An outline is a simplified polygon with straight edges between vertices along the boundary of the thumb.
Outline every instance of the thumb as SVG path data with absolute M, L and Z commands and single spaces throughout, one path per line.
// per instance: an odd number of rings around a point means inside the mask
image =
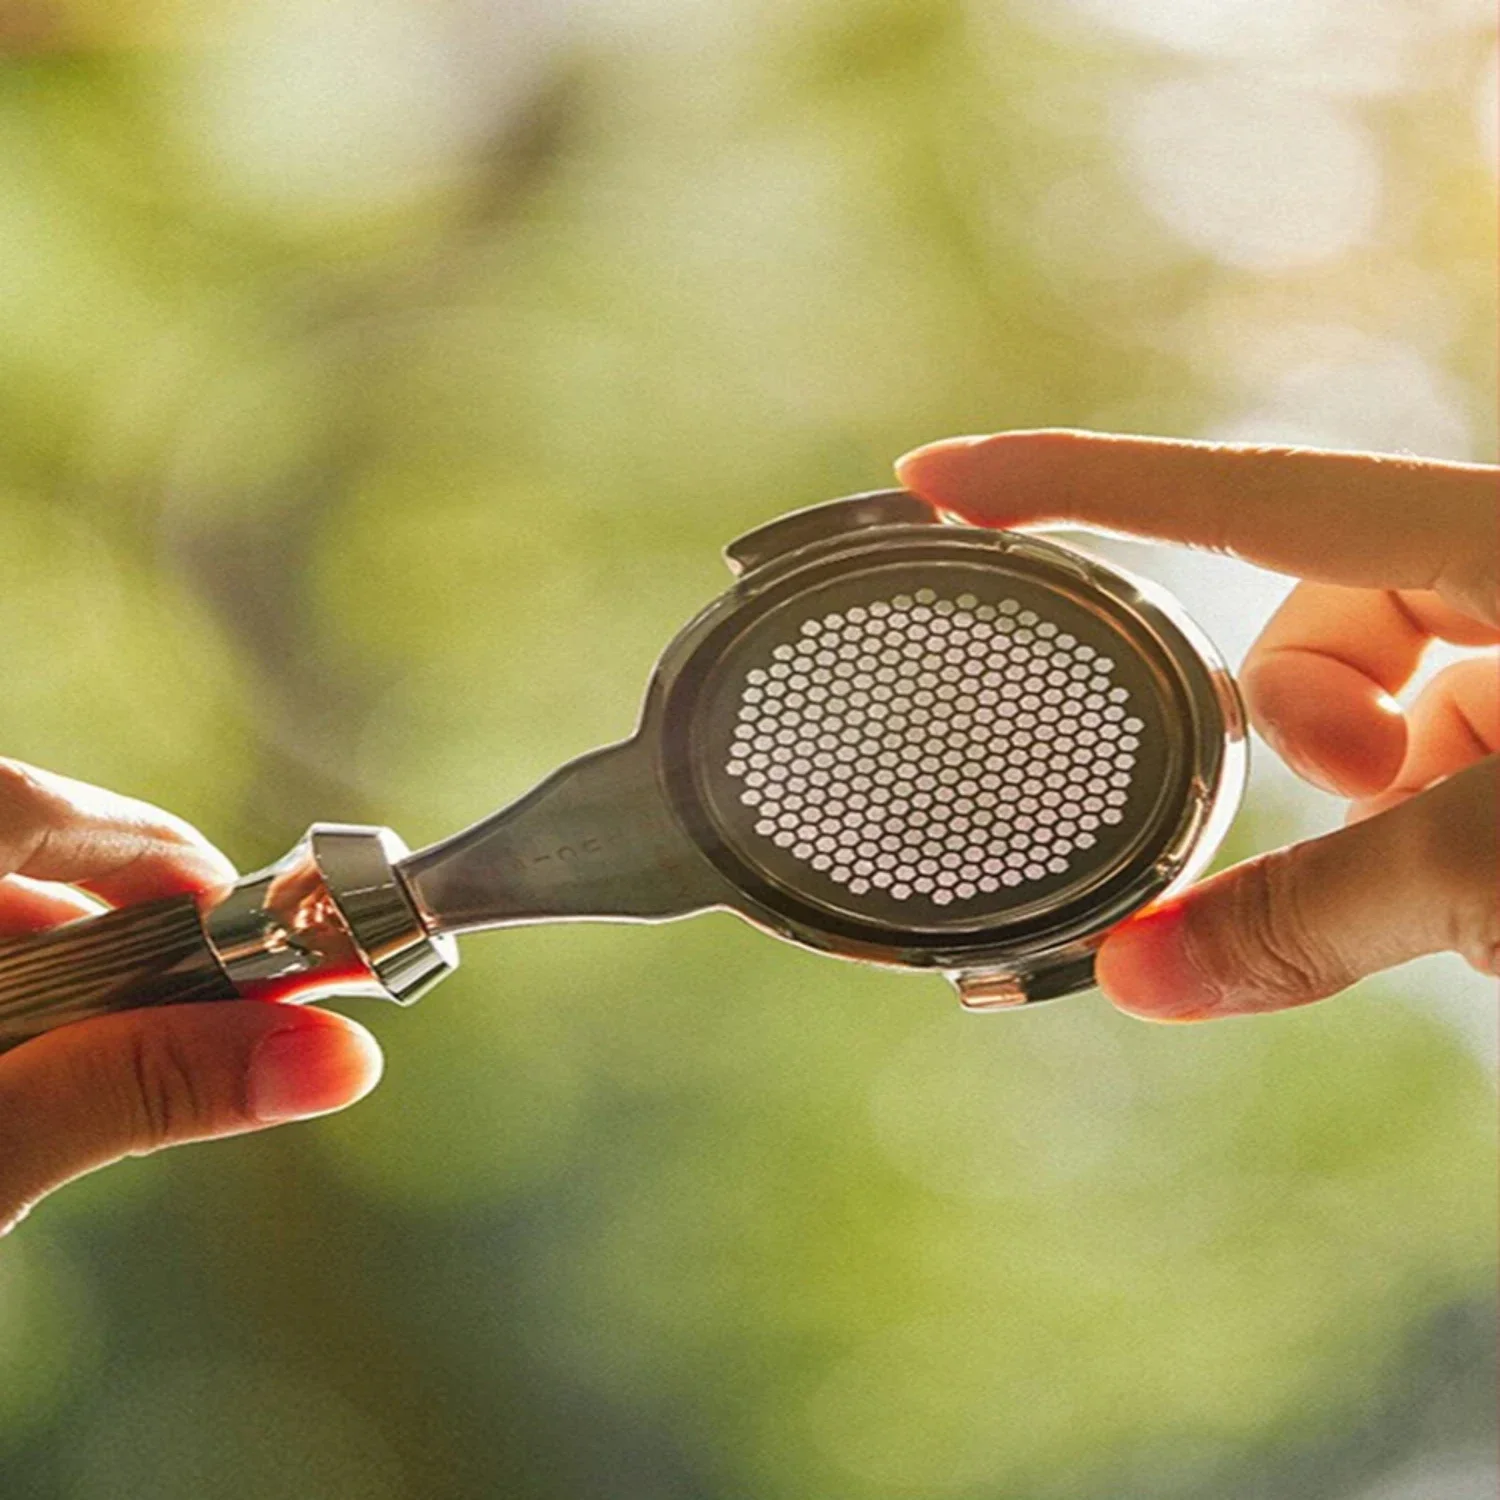
M 379 1079 L 382 1059 L 374 1039 L 361 1027 L 331 1012 L 252 1001 L 170 1006 L 110 1015 L 56 1029 L 0 1057 L 0 1233 L 13 1226 L 40 1198 L 72 1178 L 131 1154 L 146 1154 L 167 1146 L 242 1132 L 338 1109 L 365 1095 Z
M 1189 1020 L 1277 1010 L 1321 999 L 1374 972 L 1438 950 L 1457 950 L 1481 972 L 1496 973 L 1500 949 L 1500 857 L 1497 853 L 1497 787 L 1500 757 L 1491 757 L 1384 812 L 1331 834 L 1258 857 L 1221 873 L 1116 930 L 1100 948 L 1097 970 L 1100 985 L 1112 1001 L 1129 1013 L 1156 1020 Z

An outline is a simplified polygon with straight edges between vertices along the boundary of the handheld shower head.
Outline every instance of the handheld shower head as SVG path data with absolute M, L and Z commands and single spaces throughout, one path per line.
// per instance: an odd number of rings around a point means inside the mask
M 524 801 L 400 866 L 429 926 L 451 932 L 557 916 L 667 917 L 724 907 L 790 941 L 850 958 L 950 973 L 966 1002 L 980 1007 L 1046 998 L 1089 986 L 1094 948 L 1117 921 L 1199 871 L 1225 830 L 1244 780 L 1243 722 L 1232 682 L 1210 648 L 1163 593 L 1062 545 L 1032 535 L 948 526 L 905 491 L 857 496 L 783 518 L 728 549 L 738 582 L 690 623 L 662 654 L 634 737 L 565 768 Z
M 254 994 L 302 1000 L 352 991 L 410 1002 L 458 963 L 453 935 L 515 923 L 580 918 L 663 920 L 713 908 L 731 910 L 782 939 L 848 958 L 949 974 L 967 1006 L 988 1009 L 1070 994 L 1091 984 L 1094 952 L 1113 925 L 1201 872 L 1233 818 L 1246 774 L 1243 717 L 1232 679 L 1209 645 L 1165 592 L 1039 535 L 951 526 L 904 490 L 844 498 L 781 518 L 726 549 L 737 582 L 678 633 L 659 659 L 635 735 L 566 765 L 519 801 L 447 840 L 410 855 L 388 830 L 319 825 L 280 863 L 241 882 L 220 905 L 200 914 L 188 897 L 91 919 L 0 949 L 0 1046 L 72 1018 L 145 1003 Z

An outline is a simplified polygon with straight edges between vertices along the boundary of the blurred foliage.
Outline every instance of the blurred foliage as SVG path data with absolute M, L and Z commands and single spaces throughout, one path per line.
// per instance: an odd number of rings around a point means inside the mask
M 626 733 L 656 650 L 723 582 L 717 547 L 777 511 L 884 482 L 894 453 L 947 431 L 1064 424 L 1494 455 L 1492 15 L 1469 0 L 1212 0 L 576 4 L 306 0 L 198 5 L 17 0 L 0 7 L 0 749 L 171 805 L 250 865 L 282 852 L 312 817 L 388 821 L 415 844 L 482 815 L 571 754 Z M 1324 1007 L 1243 1026 L 1144 1029 L 1090 998 L 991 1021 L 959 1014 L 939 983 L 830 964 L 716 916 L 659 928 L 543 927 L 468 941 L 463 971 L 412 1013 L 369 1015 L 392 1053 L 381 1092 L 347 1117 L 122 1167 L 51 1202 L 0 1255 L 0 1493 L 32 1500 L 492 1500 L 496 1496 L 1064 1500 L 1417 1497 L 1492 1443 L 1493 1081 L 1462 1035 L 1419 1001 L 1455 970 L 1422 965 Z M 1237 647 L 1279 583 L 1136 549 Z M 1323 810 L 1273 777 L 1259 781 L 1235 850 L 1291 836 Z

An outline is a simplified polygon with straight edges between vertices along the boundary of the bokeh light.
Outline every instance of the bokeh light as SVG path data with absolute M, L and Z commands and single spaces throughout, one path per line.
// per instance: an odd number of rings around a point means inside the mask
M 721 545 L 784 509 L 887 484 L 893 455 L 945 433 L 1052 424 L 1495 458 L 1495 18 L 1478 0 L 992 0 L 566 4 L 29 0 L 0 14 L 0 750 L 170 805 L 250 866 L 279 855 L 313 818 L 386 822 L 416 845 L 490 812 L 568 757 L 630 733 L 656 651 L 728 579 Z M 0 1493 L 32 1500 L 721 1500 L 1306 1500 L 1464 1500 L 1495 1490 L 1495 987 L 1450 958 L 1422 961 L 1302 1013 L 1213 1027 L 1144 1028 L 1091 997 L 986 1020 L 960 1013 L 944 982 L 829 962 L 719 914 L 664 926 L 541 926 L 466 939 L 464 969 L 410 1012 L 357 1006 L 389 1053 L 381 1090 L 343 1117 L 130 1164 L 45 1203 L 0 1254 Z M 1224 558 L 1074 534 L 1125 567 L 1167 584 L 1236 662 L 1290 582 Z M 1256 747 L 1250 798 L 1225 859 L 1333 827 L 1340 810 Z
M 1380 164 L 1374 143 L 1349 112 L 1326 100 L 1228 76 L 1209 76 L 1151 84 L 1123 106 L 1122 134 L 1128 163 L 1147 204 L 1183 239 L 1228 265 L 1259 271 L 1277 271 L 1313 265 L 1345 254 L 1365 242 L 1376 222 L 1381 194 Z
M 1210 435 L 1226 441 L 1277 443 L 1418 453 L 1464 461 L 1474 456 L 1462 390 L 1416 350 L 1394 342 L 1374 339 L 1348 328 L 1305 327 L 1286 331 L 1303 346 L 1284 361 L 1261 394 L 1261 403 L 1211 428 Z
M 146 1368 L 114 1388 L 86 1426 L 66 1464 L 69 1475 L 61 1492 L 71 1500 L 113 1500 L 122 1495 L 154 1495 L 166 1500 L 198 1500 L 209 1493 L 230 1500 L 263 1500 L 278 1493 L 312 1500 L 393 1500 L 407 1492 L 398 1467 L 381 1435 L 378 1417 L 284 1368 L 218 1361 Z
M 0 1260 L 0 1460 L 37 1428 L 55 1420 L 75 1388 L 95 1373 L 98 1361 L 97 1316 L 86 1272 L 65 1249 L 43 1235 L 34 1236 Z

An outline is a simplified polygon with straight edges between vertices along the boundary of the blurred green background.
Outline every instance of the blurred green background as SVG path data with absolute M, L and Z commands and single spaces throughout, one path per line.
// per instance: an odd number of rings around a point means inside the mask
M 159 801 L 199 823 L 247 869 L 284 851 L 312 818 L 388 822 L 415 845 L 487 813 L 566 757 L 626 733 L 656 650 L 725 581 L 718 546 L 783 509 L 886 483 L 895 453 L 950 431 L 1062 424 L 1494 458 L 1494 12 L 1487 0 L 245 0 L 5 0 L 0 23 L 0 751 Z M 463 971 L 410 1013 L 356 1008 L 389 1047 L 386 1083 L 346 1117 L 124 1165 L 48 1202 L 0 1252 L 0 1495 L 13 1500 L 1491 1500 L 1495 1489 L 1494 994 L 1454 960 L 1420 963 L 1329 1004 L 1251 1024 L 1150 1029 L 1090 997 L 1003 1018 L 962 1016 L 942 982 L 834 965 L 714 916 L 660 928 L 546 927 L 469 939 Z M 1171 583 L 1236 660 L 1286 583 L 1226 561 L 1121 545 L 1118 557 Z M 1332 824 L 1338 811 L 1261 756 L 1232 855 Z

